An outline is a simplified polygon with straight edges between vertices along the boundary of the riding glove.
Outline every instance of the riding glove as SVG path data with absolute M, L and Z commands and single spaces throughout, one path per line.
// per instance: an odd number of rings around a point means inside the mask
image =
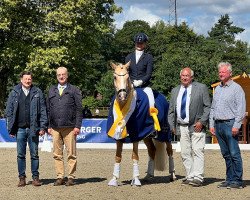
M 134 87 L 138 87 L 142 85 L 143 81 L 141 80 L 134 80 L 133 83 Z

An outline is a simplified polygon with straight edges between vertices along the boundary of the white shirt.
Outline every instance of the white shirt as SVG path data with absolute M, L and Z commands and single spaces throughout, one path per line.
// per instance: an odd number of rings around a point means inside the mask
M 22 89 L 26 97 L 29 93 L 30 89 L 31 88 L 28 89 L 22 86 Z
M 191 83 L 187 88 L 187 92 L 186 107 L 186 118 L 184 119 L 181 118 L 181 103 L 183 94 L 185 90 L 185 87 L 182 85 L 181 85 L 179 93 L 177 99 L 177 103 L 176 107 L 177 113 L 177 123 L 184 124 L 188 124 L 189 122 L 189 109 L 191 93 L 192 85 Z
M 58 84 L 58 91 L 60 87 L 61 88 L 62 88 L 63 91 L 67 86 L 67 84 L 63 85 Z
M 135 50 L 136 61 L 136 65 L 137 64 L 141 56 L 144 52 L 145 51 L 141 51 Z

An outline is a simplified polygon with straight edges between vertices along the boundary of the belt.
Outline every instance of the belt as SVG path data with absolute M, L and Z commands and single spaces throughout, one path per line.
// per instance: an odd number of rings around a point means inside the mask
M 233 119 L 216 119 L 215 122 L 217 123 L 230 122 L 231 120 L 235 120 Z

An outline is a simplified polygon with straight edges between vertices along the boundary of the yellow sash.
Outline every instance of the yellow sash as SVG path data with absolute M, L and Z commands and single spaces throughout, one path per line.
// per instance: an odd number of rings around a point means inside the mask
M 126 127 L 123 123 L 124 119 L 130 110 L 131 104 L 133 97 L 133 92 L 131 91 L 128 97 L 128 99 L 126 103 L 122 109 L 121 109 L 119 104 L 115 98 L 114 105 L 115 111 L 117 115 L 117 119 L 115 120 L 108 133 L 108 137 L 109 136 L 113 138 L 116 133 L 116 128 L 119 126 L 125 126 L 121 133 L 120 138 L 122 139 L 127 137 L 127 132 Z

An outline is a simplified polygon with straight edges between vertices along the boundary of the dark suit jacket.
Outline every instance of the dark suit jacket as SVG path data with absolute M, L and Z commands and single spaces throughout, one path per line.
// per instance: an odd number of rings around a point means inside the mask
M 82 98 L 81 91 L 75 86 L 68 83 L 67 82 L 67 86 L 63 91 L 62 95 L 60 97 L 58 89 L 56 85 L 50 87 L 47 99 L 47 107 L 49 123 L 49 128 L 81 128 L 82 120 Z
M 136 61 L 135 52 L 131 53 L 125 58 L 125 63 L 131 61 L 131 63 L 129 69 L 129 73 L 132 83 L 134 79 L 135 80 L 142 80 L 143 82 L 142 86 L 140 87 L 145 87 L 149 85 L 152 74 L 153 68 L 153 59 L 152 55 L 144 52 L 141 56 L 137 64 L 136 65 Z
M 193 82 L 192 85 L 191 95 L 189 109 L 189 131 L 194 133 L 194 129 L 193 125 L 198 121 L 199 121 L 204 125 L 204 129 L 208 121 L 210 111 L 211 103 L 208 90 L 206 86 L 206 85 L 197 82 Z M 171 130 L 176 129 L 176 134 L 180 134 L 177 124 L 177 112 L 176 114 L 177 99 L 179 92 L 181 86 L 179 85 L 172 90 L 171 94 L 170 105 L 168 115 L 168 119 L 170 127 Z

